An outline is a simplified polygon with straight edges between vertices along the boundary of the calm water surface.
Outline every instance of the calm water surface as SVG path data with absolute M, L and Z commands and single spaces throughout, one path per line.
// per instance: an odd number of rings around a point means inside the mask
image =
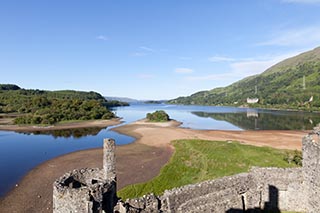
M 205 106 L 188 106 L 159 104 L 157 105 L 137 104 L 129 107 L 123 107 L 117 108 L 116 113 L 119 117 L 123 117 L 125 121 L 130 122 L 139 119 L 144 118 L 148 112 L 153 112 L 156 110 L 164 110 L 169 114 L 170 118 L 183 122 L 184 123 L 180 126 L 185 128 L 200 129 L 229 130 L 306 130 L 311 129 L 318 123 L 320 123 L 320 113 L 295 112 L 291 111 L 268 110 L 264 109 L 255 109 L 245 108 L 227 107 Z
M 48 160 L 61 155 L 76 151 L 92 148 L 102 147 L 103 138 L 115 138 L 117 145 L 127 144 L 133 142 L 134 138 L 116 133 L 108 128 L 103 129 L 95 128 L 84 128 L 75 130 L 59 131 L 37 132 L 29 134 L 6 131 L 0 131 L 0 196 L 3 196 L 11 188 L 30 170 L 41 163 Z M 152 112 L 156 110 L 164 110 L 174 119 L 183 122 L 182 127 L 186 128 L 201 129 L 235 130 L 256 129 L 312 129 L 314 125 L 320 122 L 320 115 L 316 113 L 304 113 L 280 111 L 226 107 L 188 106 L 180 106 L 161 104 L 135 104 L 128 107 L 120 107 L 114 109 L 117 116 L 122 117 L 125 124 L 144 118 L 148 112 Z

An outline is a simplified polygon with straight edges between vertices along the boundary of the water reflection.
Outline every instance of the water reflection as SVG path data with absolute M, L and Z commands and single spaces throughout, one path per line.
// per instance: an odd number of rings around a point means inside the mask
M 247 130 L 302 130 L 311 130 L 316 124 L 320 122 L 320 114 L 313 113 L 291 112 L 260 112 L 257 110 L 252 109 L 248 109 L 247 112 L 227 113 L 222 113 L 202 112 L 198 111 L 196 112 L 192 112 L 192 114 L 205 118 L 211 118 L 215 120 L 226 121 L 242 129 Z
M 50 135 L 54 137 L 55 138 L 64 137 L 62 138 L 67 138 L 71 137 L 76 138 L 80 138 L 86 136 L 96 136 L 102 129 L 106 129 L 107 128 L 91 127 L 89 128 L 82 128 L 72 129 L 54 130 L 43 131 L 21 132 L 17 131 L 17 133 L 22 133 L 28 135 Z

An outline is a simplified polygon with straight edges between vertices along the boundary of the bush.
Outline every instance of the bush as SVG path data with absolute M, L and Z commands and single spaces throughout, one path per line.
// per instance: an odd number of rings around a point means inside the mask
M 148 113 L 147 116 L 146 116 L 149 121 L 158 122 L 163 122 L 168 121 L 170 120 L 169 116 L 166 112 L 162 110 L 157 110 L 159 111 L 156 111 L 152 113 Z
M 290 164 L 293 163 L 299 166 L 302 166 L 302 152 L 297 150 L 296 149 L 293 153 L 291 152 L 286 152 L 284 158 L 284 160 Z
M 115 117 L 115 114 L 113 112 L 109 111 L 105 113 L 102 117 L 102 119 L 107 119 L 107 120 Z

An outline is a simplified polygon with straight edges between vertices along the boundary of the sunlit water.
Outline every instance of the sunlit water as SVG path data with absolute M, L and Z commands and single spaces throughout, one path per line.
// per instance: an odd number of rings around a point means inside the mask
M 134 138 L 114 132 L 111 127 L 103 129 L 92 128 L 80 129 L 73 131 L 65 131 L 37 132 L 30 134 L 26 134 L 7 131 L 0 131 L 0 196 L 2 196 L 11 188 L 29 171 L 36 166 L 48 160 L 61 155 L 76 151 L 93 148 L 102 147 L 103 138 L 114 138 L 118 145 L 128 144 L 134 141 Z M 180 126 L 184 128 L 203 129 L 228 130 L 261 129 L 311 129 L 316 124 L 320 122 L 320 115 L 316 113 L 304 113 L 281 111 L 276 111 L 253 109 L 225 107 L 191 106 L 181 106 L 161 104 L 135 104 L 128 107 L 120 107 L 114 109 L 117 116 L 121 117 L 125 124 L 144 118 L 148 112 L 153 112 L 156 110 L 164 110 L 169 114 L 171 118 L 184 123 Z

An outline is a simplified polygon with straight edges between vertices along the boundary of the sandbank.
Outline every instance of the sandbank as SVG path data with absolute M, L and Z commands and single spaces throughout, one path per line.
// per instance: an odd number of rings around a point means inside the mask
M 116 125 L 121 123 L 120 118 L 114 118 L 116 119 L 104 120 L 93 120 L 81 121 L 77 121 L 46 126 L 28 125 L 14 125 L 10 124 L 0 125 L 0 130 L 12 131 L 21 132 L 46 131 L 55 130 L 57 130 L 76 129 L 77 128 L 86 128 L 97 127 L 104 128 L 104 127 Z
M 112 130 L 135 137 L 137 140 L 133 143 L 128 145 L 118 146 L 116 150 L 118 189 L 130 184 L 144 182 L 158 175 L 161 168 L 170 158 L 174 150 L 170 143 L 172 140 L 183 139 L 199 139 L 210 140 L 233 141 L 239 141 L 246 144 L 250 144 L 260 146 L 268 146 L 283 149 L 301 149 L 301 143 L 302 137 L 309 131 L 280 131 L 276 130 L 256 131 L 231 131 L 209 130 L 198 130 L 179 128 L 180 122 L 172 121 L 165 123 L 152 123 L 141 120 L 136 122 L 115 128 Z M 88 167 L 102 167 L 102 148 L 81 151 L 65 155 L 48 161 L 31 170 L 12 191 L 7 194 L 0 202 L 0 212 L 52 212 L 52 184 L 56 178 L 73 169 Z

